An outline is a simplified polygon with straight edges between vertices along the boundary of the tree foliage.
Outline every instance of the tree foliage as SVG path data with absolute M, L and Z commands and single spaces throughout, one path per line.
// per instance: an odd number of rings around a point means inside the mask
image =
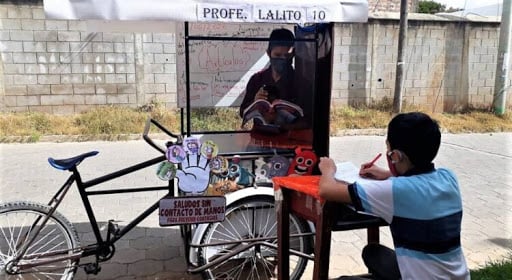
M 446 11 L 446 6 L 440 3 L 433 1 L 420 1 L 418 4 L 418 13 L 422 13 L 433 14 Z

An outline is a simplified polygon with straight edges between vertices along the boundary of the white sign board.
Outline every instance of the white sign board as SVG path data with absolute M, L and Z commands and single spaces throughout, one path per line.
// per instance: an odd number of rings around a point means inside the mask
M 259 4 L 250 5 L 241 3 L 234 5 L 206 3 L 199 3 L 197 9 L 198 21 L 211 21 L 234 22 L 251 22 L 298 23 L 302 24 L 307 23 L 313 23 L 335 21 L 335 9 L 329 6 L 320 6 L 318 5 L 306 7 L 297 5 L 288 6 L 278 5 L 257 5 Z
M 167 226 L 185 224 L 192 224 L 209 223 L 223 221 L 225 217 L 226 204 L 226 200 L 224 196 L 195 196 L 193 197 L 173 197 L 161 199 L 159 207 L 159 222 L 160 226 Z
M 299 24 L 325 22 L 366 22 L 368 17 L 368 0 L 282 0 L 278 1 L 272 0 L 251 0 L 247 1 L 229 0 L 142 0 L 44 0 L 44 8 L 47 19 L 113 20 L 159 20 L 198 22 L 240 22 L 295 23 Z

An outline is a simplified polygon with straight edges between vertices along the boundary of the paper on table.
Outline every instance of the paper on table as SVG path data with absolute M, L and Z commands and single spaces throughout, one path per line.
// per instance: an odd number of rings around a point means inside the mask
M 342 162 L 336 164 L 336 172 L 334 176 L 336 180 L 345 182 L 351 184 L 360 179 L 362 178 L 359 175 L 359 168 L 355 166 L 352 162 Z
M 345 182 L 349 184 L 356 182 L 370 181 L 374 181 L 374 180 L 362 177 L 358 174 L 360 169 L 351 162 L 341 162 L 336 164 L 336 168 L 337 168 L 336 172 L 334 176 L 336 180 Z M 362 214 L 376 216 L 375 214 L 362 211 L 356 210 L 353 205 L 347 204 L 348 207 L 352 210 Z
M 360 168 L 351 162 L 341 162 L 336 164 L 336 168 L 337 168 L 336 172 L 334 176 L 336 180 L 346 182 L 346 183 L 351 184 L 357 181 L 358 182 L 362 183 L 368 181 L 375 181 L 374 179 L 366 178 L 360 176 L 359 174 Z

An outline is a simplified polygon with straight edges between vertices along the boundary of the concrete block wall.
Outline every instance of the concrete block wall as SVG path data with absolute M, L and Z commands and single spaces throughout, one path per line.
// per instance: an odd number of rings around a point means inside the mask
M 89 32 L 84 21 L 46 20 L 41 3 L 34 4 L 0 4 L 0 111 L 40 111 L 58 114 L 67 114 L 81 112 L 97 106 L 115 104 L 132 107 L 141 106 L 153 101 L 162 103 L 171 108 L 176 107 L 176 72 L 175 33 L 121 33 Z M 405 56 L 405 75 L 403 97 L 406 102 L 422 106 L 435 111 L 453 111 L 470 106 L 491 108 L 493 98 L 499 28 L 499 23 L 495 21 L 481 22 L 453 21 L 433 16 L 420 18 L 411 14 Z M 392 98 L 394 94 L 399 24 L 398 13 L 372 13 L 367 24 L 336 24 L 334 38 L 334 56 L 332 92 L 332 102 L 338 104 L 366 104 L 378 101 L 385 97 Z M 507 93 L 509 107 L 512 93 Z
M 85 21 L 46 20 L 41 4 L 25 5 L 4 4 L 0 6 L 0 48 L 2 65 L 0 79 L 2 85 L 2 110 L 17 111 L 40 111 L 61 114 L 77 113 L 101 105 L 119 104 L 133 107 L 153 101 L 163 102 L 170 106 L 175 105 L 176 95 L 174 33 L 108 33 L 88 31 Z
M 410 20 L 409 24 L 405 54 L 403 99 L 406 103 L 418 105 L 431 111 L 441 112 L 446 111 L 451 112 L 470 107 L 491 108 L 494 95 L 494 86 L 499 34 L 499 24 L 495 22 L 460 22 L 421 20 Z M 340 24 L 335 27 L 334 66 L 332 101 L 336 104 L 367 104 L 381 100 L 385 97 L 393 99 L 395 88 L 395 79 L 398 44 L 399 21 L 395 19 L 369 19 L 369 24 Z M 507 96 L 509 106 L 512 99 L 509 92 Z M 512 84 L 509 78 L 508 85 Z

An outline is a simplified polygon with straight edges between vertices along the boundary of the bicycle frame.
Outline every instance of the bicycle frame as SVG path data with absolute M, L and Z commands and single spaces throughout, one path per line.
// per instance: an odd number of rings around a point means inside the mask
M 126 234 L 157 209 L 159 208 L 159 200 L 150 206 L 120 230 L 113 233 L 111 231 L 110 222 L 105 239 L 101 235 L 99 226 L 88 196 L 99 195 L 129 193 L 168 190 L 166 196 L 175 196 L 174 185 L 174 180 L 169 180 L 167 186 L 132 188 L 125 188 L 101 191 L 87 191 L 87 189 L 111 180 L 143 169 L 166 160 L 165 149 L 157 144 L 148 136 L 151 125 L 155 126 L 161 131 L 180 142 L 182 138 L 178 135 L 172 133 L 155 120 L 149 118 L 146 122 L 143 134 L 143 139 L 151 146 L 162 153 L 162 155 L 154 158 L 128 167 L 84 182 L 76 165 L 68 170 L 72 173 L 58 190 L 48 203 L 50 210 L 43 220 L 36 219 L 31 228 L 35 228 L 40 222 L 40 224 L 30 239 L 22 245 L 19 255 L 13 259 L 13 263 L 18 263 L 22 258 L 31 259 L 31 261 L 26 263 L 18 264 L 18 267 L 22 269 L 28 268 L 69 259 L 74 260 L 89 256 L 96 255 L 97 261 L 105 261 L 109 259 L 114 255 L 110 248 L 120 239 Z M 97 243 L 70 249 L 73 251 L 66 250 L 50 253 L 33 254 L 25 256 L 26 251 L 32 243 L 63 200 L 73 183 L 76 183 L 78 190 Z
M 49 212 L 40 222 L 40 218 L 34 222 L 33 227 L 40 223 L 40 225 L 36 230 L 31 239 L 24 243 L 19 255 L 13 260 L 18 263 L 21 258 L 31 259 L 31 261 L 19 265 L 20 269 L 24 269 L 69 259 L 73 260 L 89 256 L 96 255 L 98 260 L 103 261 L 110 259 L 113 255 L 110 249 L 115 243 L 147 217 L 155 211 L 159 206 L 159 200 L 154 203 L 128 223 L 127 225 L 117 232 L 112 233 L 109 227 L 105 239 L 100 232 L 100 226 L 96 219 L 94 211 L 90 203 L 89 196 L 96 195 L 117 194 L 124 193 L 143 192 L 168 190 L 166 196 L 174 196 L 174 188 L 173 181 L 169 181 L 168 186 L 164 186 L 139 188 L 126 188 L 101 191 L 87 191 L 87 189 L 113 179 L 135 172 L 166 160 L 165 154 L 163 155 L 114 172 L 88 181 L 83 182 L 81 176 L 76 166 L 70 169 L 72 173 L 51 199 L 47 205 L 51 208 Z M 51 254 L 32 254 L 28 256 L 24 256 L 26 251 L 40 231 L 45 225 L 49 218 L 56 210 L 73 184 L 76 183 L 80 196 L 88 217 L 88 219 L 95 237 L 96 243 L 76 248 L 72 248 L 71 255 L 68 250 L 60 252 L 55 252 Z

